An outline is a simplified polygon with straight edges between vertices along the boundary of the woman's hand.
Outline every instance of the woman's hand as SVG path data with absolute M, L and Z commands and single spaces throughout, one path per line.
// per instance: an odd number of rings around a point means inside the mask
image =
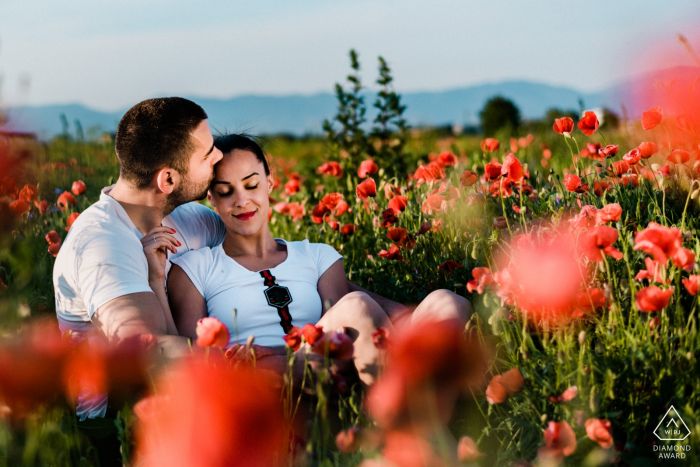
M 265 357 L 279 355 L 279 353 L 272 348 L 258 345 L 234 344 L 225 351 L 225 356 L 230 359 L 231 364 L 254 362 Z
M 177 251 L 176 247 L 182 244 L 171 235 L 177 231 L 169 227 L 160 226 L 152 229 L 141 241 L 148 264 L 149 270 L 149 282 L 152 283 L 164 284 L 165 274 L 165 267 L 167 259 L 167 250 L 170 250 L 174 255 Z

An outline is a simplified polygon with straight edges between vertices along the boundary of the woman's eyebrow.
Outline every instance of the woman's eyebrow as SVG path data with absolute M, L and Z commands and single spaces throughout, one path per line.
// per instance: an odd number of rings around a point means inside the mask
M 253 173 L 247 176 L 242 179 L 244 181 L 251 177 L 255 175 L 260 175 L 257 173 Z

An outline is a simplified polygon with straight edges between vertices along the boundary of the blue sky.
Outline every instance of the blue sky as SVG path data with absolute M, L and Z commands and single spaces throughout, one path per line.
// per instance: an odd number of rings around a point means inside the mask
M 642 0 L 595 0 L 571 2 L 543 0 L 313 0 L 253 1 L 97 0 L 0 0 L 0 95 L 4 103 L 48 104 L 78 102 L 103 111 L 125 108 L 145 98 L 161 95 L 224 97 L 246 94 L 305 94 L 328 91 L 348 73 L 347 51 L 354 46 L 360 54 L 366 83 L 376 78 L 376 56 L 385 56 L 393 70 L 398 91 L 437 90 L 512 79 L 525 79 L 593 91 L 613 85 L 652 66 L 639 60 L 640 53 L 652 44 L 675 44 L 675 33 L 690 34 L 700 18 L 700 4 L 695 0 L 654 1 Z

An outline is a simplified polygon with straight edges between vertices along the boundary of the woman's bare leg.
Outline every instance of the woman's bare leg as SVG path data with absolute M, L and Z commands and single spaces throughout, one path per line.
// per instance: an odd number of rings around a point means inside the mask
M 472 313 L 471 305 L 467 299 L 445 289 L 440 289 L 432 292 L 415 308 L 410 317 L 410 323 L 413 324 L 429 321 L 456 320 L 465 326 Z
M 392 330 L 392 325 L 383 309 L 372 299 L 366 294 L 362 292 L 351 292 L 346 295 L 324 314 L 317 324 L 323 327 L 325 332 L 334 331 L 341 327 L 345 328 L 346 334 L 353 340 L 354 350 L 353 360 L 359 376 L 363 383 L 370 385 L 374 383 L 378 375 L 381 355 L 379 350 L 375 347 L 372 338 L 372 334 L 377 328 L 382 327 Z

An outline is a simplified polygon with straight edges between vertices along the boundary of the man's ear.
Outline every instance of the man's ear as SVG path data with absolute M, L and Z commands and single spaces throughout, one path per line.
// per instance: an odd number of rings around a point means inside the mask
M 180 183 L 182 178 L 178 171 L 171 168 L 165 167 L 159 171 L 156 175 L 156 182 L 158 189 L 162 192 L 166 194 L 171 194 L 174 190 L 176 185 Z

